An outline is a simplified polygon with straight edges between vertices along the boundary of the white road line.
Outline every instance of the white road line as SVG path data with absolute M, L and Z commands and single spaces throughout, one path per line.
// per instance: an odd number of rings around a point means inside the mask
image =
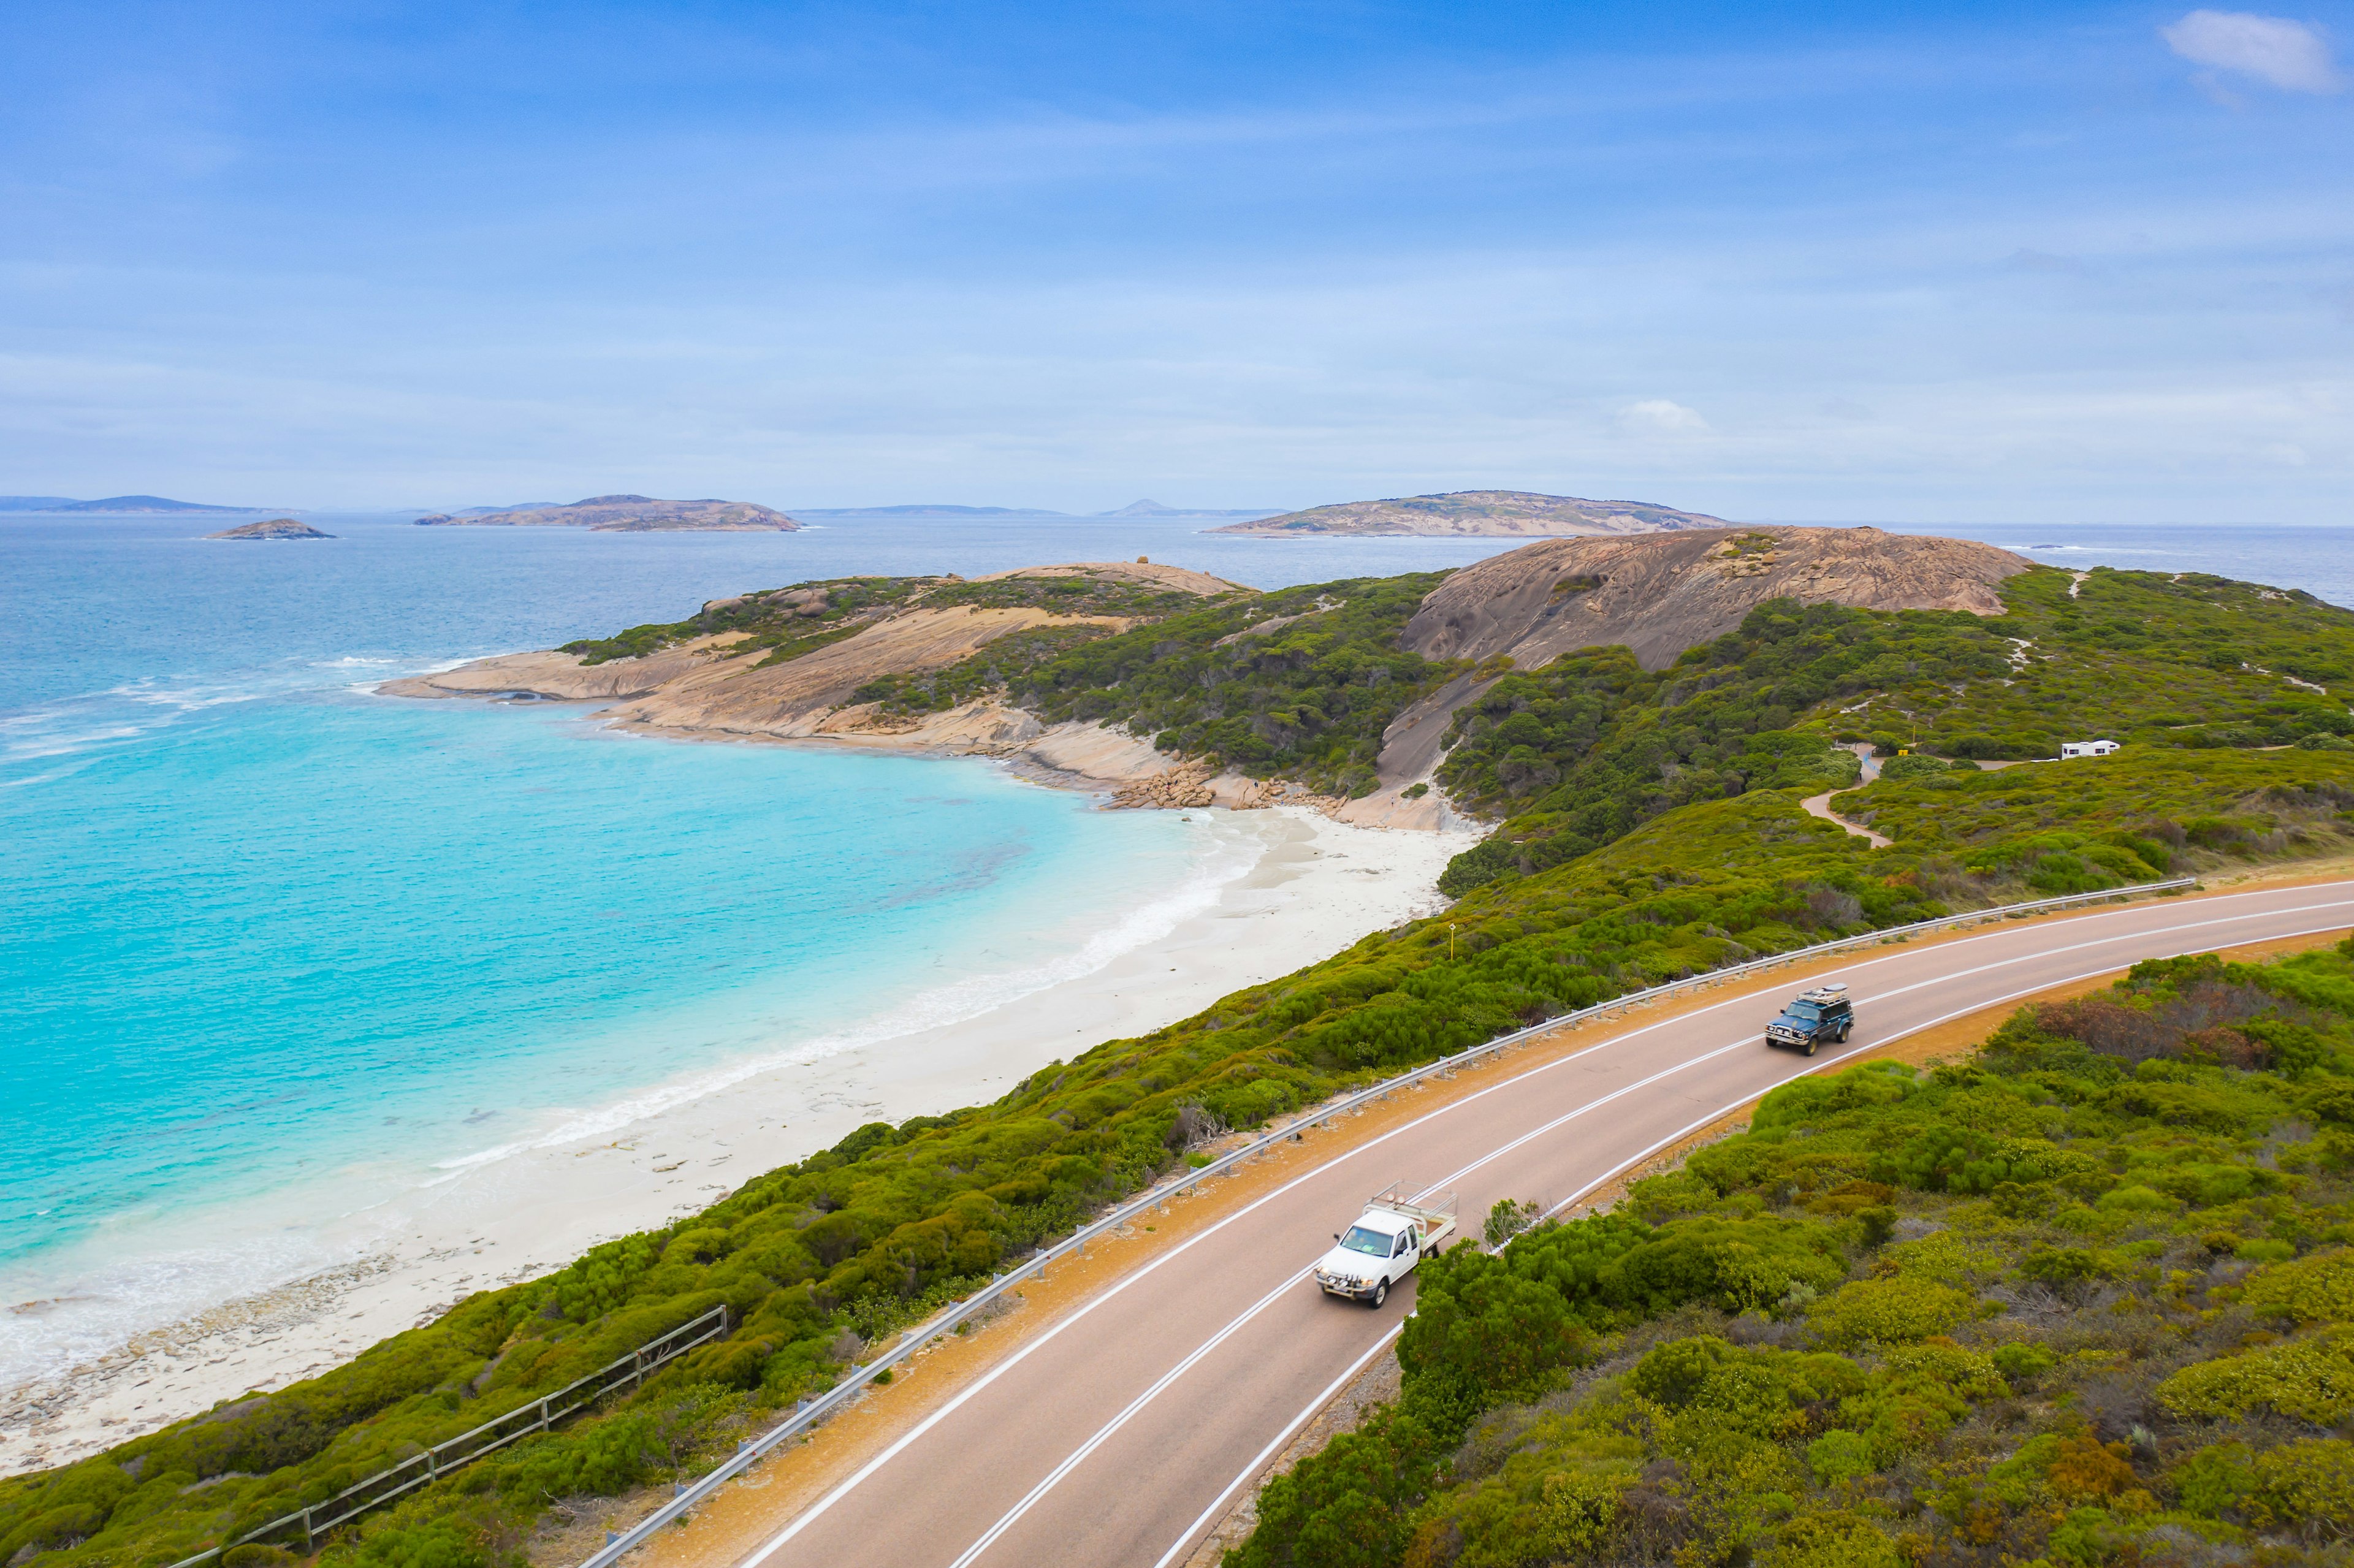
M 1864 1044 L 1797 1071 L 1767 1088 L 1719 1107 L 1615 1166 L 1543 1212 L 1540 1218 L 1550 1218 L 1628 1169 L 1690 1135 L 1759 1100 L 1774 1090 L 1853 1056 L 1882 1049 L 1910 1035 L 1992 1006 L 2039 991 L 2116 971 L 2118 966 L 2112 964 L 2060 980 L 2056 980 L 1948 1012 L 1879 1041 Z M 2336 922 L 2327 925 L 2273 935 L 2263 940 L 2280 940 L 2341 929 Z
M 1422 1191 L 1417 1197 L 1447 1188 L 1484 1166 L 1560 1128 L 1568 1122 L 1693 1066 L 1746 1047 L 1755 1048 L 1759 1037 L 1753 1034 L 1710 1051 L 1591 1101 L 1474 1160 Z M 1882 1039 L 1872 1040 L 1793 1073 L 1781 1081 L 1734 1105 L 1733 1109 L 1803 1075 L 1866 1051 L 1879 1049 L 1921 1031 L 1956 1018 L 2046 990 L 2115 971 L 2120 965 L 2110 963 L 2080 974 L 2048 981 L 1981 1001 L 1913 1026 Z M 1941 975 L 1872 996 L 1856 998 L 1859 1004 L 1884 1001 L 1926 988 L 2009 967 L 2016 959 L 2007 959 Z M 2113 937 L 2042 951 L 2034 957 L 2046 958 L 2110 944 L 2119 938 Z M 2137 934 L 2144 936 L 2164 936 L 2221 923 L 2234 923 L 2247 916 L 2236 916 L 2222 922 L 2206 922 Z M 2264 938 L 2275 940 L 2338 928 L 2334 924 Z M 2305 910 L 2289 910 L 2276 913 L 2301 914 Z M 2330 908 L 2342 906 L 2324 905 L 2311 907 Z M 2354 908 L 2354 899 L 2342 906 Z
M 1190 1369 L 1275 1302 L 1311 1272 L 1312 1265 L 1283 1281 L 1166 1372 L 1064 1460 L 1013 1507 L 1005 1513 L 951 1564 L 951 1568 L 967 1568 L 1053 1489 L 1068 1474 Z
M 1256 1475 L 1290 1436 L 1329 1404 L 1366 1364 L 1403 1330 L 1403 1321 L 1394 1326 L 1293 1419 L 1236 1475 L 1158 1562 L 1154 1568 L 1166 1568 L 1211 1524 L 1232 1495 Z M 1773 1091 L 1769 1089 L 1728 1104 L 1685 1126 L 1611 1168 L 1545 1211 L 1542 1218 L 1551 1218 L 1630 1168 Z M 1952 1012 L 1796 1072 L 1773 1089 L 1850 1057 L 1881 1048 L 1904 1037 L 2011 998 L 2001 998 Z M 2263 938 L 2274 941 L 2339 928 L 2336 924 Z M 1483 1160 L 1433 1185 L 1431 1192 L 1460 1178 Z M 2109 965 L 2075 979 L 2113 972 L 2117 966 Z M 2051 989 L 2048 985 L 2031 988 L 2036 991 Z M 2052 985 L 2074 983 L 2062 980 Z
M 1145 1265 L 1051 1327 L 976 1381 L 864 1466 L 743 1561 L 741 1568 L 756 1568 L 894 1457 L 904 1451 L 939 1423 L 1044 1346 L 1145 1277 L 1225 1228 L 1298 1187 L 1437 1118 L 1555 1068 L 1588 1058 L 1594 1051 L 1627 1043 L 1656 1030 L 1735 1004 L 1752 1001 L 1759 991 L 1780 989 L 1770 985 L 1726 998 L 1704 1007 L 1684 1011 L 1597 1042 L 1585 1051 L 1548 1062 L 1437 1107 L 1305 1171 Z M 2243 922 L 2249 919 L 2354 907 L 2354 899 L 2341 899 L 2285 909 L 2272 909 L 2162 927 L 2154 931 L 2132 931 L 2027 956 L 2041 957 L 2126 939 L 2167 935 Z M 1953 974 L 1941 975 L 1886 994 L 1893 995 L 2019 961 L 2009 959 Z M 2014 936 L 2016 931 L 2009 928 L 1939 945 L 1939 951 Z M 1711 1051 L 1645 1080 L 1647 1084 L 1723 1054 L 1727 1047 Z M 1890 954 L 1850 967 L 1859 969 L 1923 955 L 1927 949 Z M 2287 933 L 2272 933 L 2256 939 L 2277 940 L 2338 927 L 2334 924 Z M 2010 999 L 2007 997 L 1978 1002 L 1932 1022 L 1937 1022 Z M 2145 906 L 2080 918 L 2084 922 L 2138 913 Z M 2221 895 L 2200 901 L 2205 904 L 2260 896 L 2255 893 Z M 2025 995 L 2069 980 L 2046 981 L 2010 996 Z M 1883 1041 L 1861 1046 L 1844 1054 L 1851 1055 L 1893 1041 Z M 1752 1095 L 1728 1107 L 1734 1110 L 1758 1097 Z M 1730 1110 L 1717 1112 L 1694 1127 L 1703 1126 Z M 2096 974 L 2120 967 L 2113 964 L 2090 972 Z M 1284 1288 L 1306 1274 L 1305 1270 L 1286 1282 Z M 1835 1056 L 1819 1065 L 1828 1065 L 1844 1058 Z M 1811 1067 L 1791 1075 L 1795 1077 L 1818 1069 Z M 1527 1142 L 1525 1136 L 1511 1147 Z M 1483 1160 L 1464 1169 L 1476 1169 Z M 1925 1022 L 1915 1029 L 1933 1026 Z
M 1154 1568 L 1168 1568 L 1204 1529 L 1212 1524 L 1229 1498 L 1274 1457 L 1285 1442 L 1332 1401 L 1353 1378 L 1403 1330 L 1403 1319 L 1385 1331 L 1364 1352 L 1297 1414 L 1214 1499 L 1156 1563 Z
M 1999 1005 L 2009 996 L 1954 1012 L 1901 1032 L 1885 1040 L 1869 1044 L 1801 1069 L 1759 1094 L 1746 1097 L 1711 1112 L 1617 1164 L 1547 1210 L 1541 1218 L 1551 1218 L 1628 1170 L 1689 1136 L 1790 1082 L 1858 1054 L 1886 1046 L 1911 1034 L 1987 1007 Z M 1213 1523 L 1228 1499 L 1267 1464 L 1291 1436 L 1328 1404 L 1366 1364 L 1403 1330 L 1403 1320 L 1380 1337 L 1365 1352 L 1299 1413 L 1221 1491 L 1156 1563 L 1154 1568 L 1167 1568 L 1193 1542 L 1202 1531 Z M 2030 991 L 2011 993 L 2015 997 L 2103 973 L 2115 972 L 2116 965 L 2108 965 L 2084 975 L 2036 987 Z M 1487 1162 L 1483 1160 L 1465 1168 L 1425 1190 L 1424 1195 L 1447 1185 Z M 2276 940 L 2339 928 L 2335 924 L 2276 936 L 2264 939 Z M 1497 1152 L 1504 1152 L 1528 1140 L 1522 1139 Z M 1719 1052 L 1709 1053 L 1711 1056 L 1723 1054 Z

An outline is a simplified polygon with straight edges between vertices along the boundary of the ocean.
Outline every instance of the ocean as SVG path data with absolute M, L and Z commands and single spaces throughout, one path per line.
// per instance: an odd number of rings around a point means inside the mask
M 387 700 L 369 689 L 387 677 L 682 615 L 719 595 L 846 573 L 982 572 L 1042 562 L 1148 556 L 1263 587 L 1468 565 L 1512 541 L 1266 540 L 1209 535 L 1194 518 L 856 520 L 789 535 L 594 535 L 567 530 L 416 529 L 400 514 L 302 514 L 338 537 L 323 544 L 226 544 L 197 539 L 218 521 L 0 516 L 0 1304 L 64 1303 L 0 1319 L 0 1387 L 132 1331 L 316 1266 L 306 1238 L 322 1222 L 528 1145 L 622 1127 L 656 1093 L 716 1093 L 748 1065 L 807 1057 L 963 1016 L 1101 964 L 1157 935 L 1244 869 L 1213 832 L 1170 813 L 1104 813 L 1081 796 L 1027 786 L 988 763 L 652 739 L 606 731 L 574 707 Z M 2345 529 L 1914 528 L 1986 539 L 2057 564 L 2220 571 L 2354 602 L 2354 535 Z

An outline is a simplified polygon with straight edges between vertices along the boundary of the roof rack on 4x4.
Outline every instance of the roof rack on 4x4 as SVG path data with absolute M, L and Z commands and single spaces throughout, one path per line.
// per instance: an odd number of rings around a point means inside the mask
M 1821 1003 L 1832 1003 L 1848 1000 L 1848 986 L 1843 982 L 1835 982 L 1814 987 L 1801 992 L 1798 999 Z

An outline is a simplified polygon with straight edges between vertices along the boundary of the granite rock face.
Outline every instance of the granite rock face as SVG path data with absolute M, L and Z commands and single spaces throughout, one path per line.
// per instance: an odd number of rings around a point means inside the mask
M 1684 531 L 1620 538 L 1570 538 L 1532 544 L 1457 571 L 1430 594 L 1401 633 L 1401 644 L 1429 659 L 1482 662 L 1502 654 L 1520 671 L 1535 670 L 1564 652 L 1590 646 L 1626 645 L 1646 669 L 1662 669 L 1685 650 L 1733 630 L 1755 606 L 1776 597 L 1874 609 L 1947 609 L 1992 616 L 2004 612 L 1997 586 L 2032 565 L 2010 552 L 1971 541 L 1890 534 L 1873 527 L 1829 528 L 1765 525 Z M 1426 778 L 1453 710 L 1482 694 L 1502 672 L 1491 669 L 1468 673 L 1405 710 L 1387 728 L 1378 768 L 1384 781 Z
M 1648 670 L 1664 667 L 1683 651 L 1729 631 L 1758 603 L 1779 597 L 1871 609 L 1951 609 L 1992 616 L 2003 613 L 1997 585 L 2031 567 L 2025 558 L 1985 544 L 1929 536 L 1893 535 L 1873 528 L 1757 527 L 1684 531 L 1638 538 L 1578 538 L 1532 545 L 1460 569 L 1431 593 L 1400 636 L 1404 646 L 1427 658 L 1482 660 L 1501 652 L 1522 670 L 1537 668 L 1563 652 L 1595 645 L 1626 644 Z

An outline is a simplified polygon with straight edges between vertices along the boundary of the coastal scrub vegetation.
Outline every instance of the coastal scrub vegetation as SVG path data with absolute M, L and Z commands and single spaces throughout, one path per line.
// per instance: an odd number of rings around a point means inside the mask
M 1258 1125 L 1382 1074 L 1635 989 L 1753 956 L 2030 893 L 2056 854 L 2041 820 L 2029 819 L 1974 871 L 1941 849 L 1868 849 L 1863 841 L 1798 810 L 1791 789 L 1683 806 L 1575 862 L 1479 888 L 1439 918 L 1373 934 L 1328 961 L 1225 998 L 1193 1019 L 1044 1068 L 992 1105 L 860 1129 L 829 1150 L 758 1178 L 702 1213 L 599 1247 L 557 1274 L 482 1295 L 323 1375 L 183 1422 L 70 1467 L 0 1483 L 0 1542 L 89 1568 L 157 1568 L 550 1391 L 717 1304 L 732 1308 L 736 1330 L 595 1414 L 514 1446 L 363 1523 L 323 1550 L 332 1560 L 472 1568 L 504 1563 L 550 1501 L 697 1473 L 779 1406 L 831 1383 L 870 1345 L 1182 1161 L 1204 1127 Z M 1841 1253 L 1784 1204 L 1787 1234 L 1766 1261 L 1822 1296 L 1835 1295 Z M 2262 837 L 2203 844 L 2188 838 L 2152 870 L 2245 863 L 2275 852 Z M 2250 1018 L 2232 1026 L 2293 1056 L 2338 1026 L 2289 1010 L 2281 1027 Z M 2211 1114 L 2153 1068 L 2131 1093 L 2179 1121 Z M 2354 756 L 2290 750 L 2265 760 L 2353 786 Z M 2201 810 L 2227 815 L 2244 781 L 2224 780 Z M 1447 1435 L 1429 1451 L 1433 1466 L 1458 1442 Z M 2337 1005 L 2313 987 L 2306 1009 Z
M 1694 1152 L 1678 1171 L 1637 1182 L 1612 1212 L 1523 1231 L 1492 1254 L 1466 1245 L 1428 1263 L 1400 1343 L 1402 1397 L 1266 1489 L 1256 1534 L 1225 1558 L 1231 1568 L 1492 1568 L 1541 1563 L 2054 1564 L 2345 1562 L 2354 1508 L 2354 940 L 2264 965 L 2229 964 L 2211 956 L 2139 964 L 2105 995 L 2022 1010 L 1969 1061 L 1923 1069 L 1881 1062 L 1788 1084 L 1762 1100 L 1747 1130 Z
M 1153 620 L 1204 603 L 1204 596 L 1108 574 L 1060 573 L 966 579 L 956 577 L 864 577 L 806 582 L 708 602 L 696 615 L 677 622 L 642 624 L 607 637 L 571 641 L 561 648 L 591 665 L 620 658 L 642 657 L 700 637 L 729 637 L 721 651 L 737 655 L 768 649 L 764 665 L 783 662 L 852 634 L 891 612 L 915 609 L 1034 609 L 1058 615 Z M 1209 599 L 1209 603 L 1253 598 L 1247 589 Z
M 1454 894 L 1504 874 L 1557 864 L 1612 841 L 1639 821 L 1686 803 L 1759 789 L 1840 787 L 1856 781 L 1857 763 L 1838 747 L 1868 743 L 1885 756 L 1906 750 L 1959 760 L 2052 758 L 2062 739 L 2105 736 L 2125 741 L 2134 752 L 2332 743 L 2354 730 L 2354 715 L 2321 685 L 2354 676 L 2354 614 L 2293 594 L 2211 577 L 2096 570 L 2084 577 L 2041 567 L 2003 584 L 2007 615 L 1987 619 L 1965 612 L 1882 612 L 1782 600 L 1759 605 L 1734 632 L 1688 651 L 1663 671 L 1643 672 L 1624 647 L 1580 650 L 1531 673 L 1509 672 L 1456 714 L 1439 779 L 1458 801 L 1506 818 L 1499 833 L 1452 865 L 1441 886 Z M 1889 820 L 1914 832 L 1931 817 L 1894 813 Z M 1872 808 L 1850 796 L 1840 810 Z
M 1404 707 L 1456 672 L 1457 665 L 1422 659 L 1398 646 L 1398 634 L 1444 573 L 1339 581 L 1283 590 L 1178 615 L 1123 635 L 1085 644 L 1037 668 L 1013 688 L 1015 700 L 1050 721 L 1100 719 L 1153 737 L 1158 748 L 1257 777 L 1297 776 L 1325 793 L 1354 797 L 1373 790 L 1383 733 Z
M 695 1474 L 893 1332 L 1159 1176 L 1181 1169 L 1205 1128 L 1256 1127 L 1386 1073 L 1639 988 L 1753 957 L 1999 901 L 2345 849 L 2354 750 L 2129 750 L 2096 764 L 2027 764 L 1995 774 L 1914 765 L 1837 799 L 1896 841 L 1878 851 L 1797 802 L 1854 780 L 1853 758 L 1787 701 L 1774 661 L 1856 622 L 1771 605 L 1665 685 L 1606 650 L 1529 677 L 1563 739 L 1496 745 L 1468 721 L 1458 749 L 1511 796 L 1503 765 L 1519 744 L 1591 779 L 1602 813 L 1479 850 L 1491 861 L 1444 918 L 1412 921 L 1165 1028 L 1043 1068 L 993 1104 L 864 1128 L 671 1224 L 602 1245 L 552 1276 L 484 1293 L 318 1377 L 227 1404 L 69 1467 L 0 1482 L 0 1563 L 159 1568 L 535 1398 L 722 1303 L 734 1330 L 598 1411 L 443 1479 L 322 1546 L 337 1568 L 494 1568 L 553 1504 Z M 1888 1515 L 1941 1542 L 1969 1528 L 2024 1542 L 2052 1516 L 2090 1542 L 2129 1528 L 2254 1532 L 2313 1530 L 2325 1469 L 2294 1469 L 2317 1406 L 2293 1388 L 2338 1342 L 2324 1328 L 2251 1329 L 2244 1378 L 2179 1384 L 2184 1404 L 2133 1406 L 2158 1448 L 2062 1417 L 2094 1406 L 2041 1398 L 2127 1364 L 2080 1357 L 2030 1373 L 1987 1335 L 2044 1319 L 1988 1302 L 2066 1300 L 2054 1356 L 2114 1349 L 2065 1338 L 2089 1322 L 2159 1324 L 2126 1349 L 2172 1378 L 2173 1325 L 2231 1303 L 2229 1271 L 2326 1256 L 2354 1145 L 2344 961 L 2320 957 L 2264 969 L 2145 973 L 2116 998 L 2018 1025 L 1982 1065 L 1925 1078 L 1848 1075 L 1835 1104 L 1789 1099 L 1734 1149 L 1788 1152 L 1767 1174 L 1653 1186 L 1623 1215 L 1524 1234 L 1505 1255 L 1542 1258 L 1560 1318 L 1516 1316 L 1542 1295 L 1498 1262 L 1460 1254 L 1430 1266 L 1403 1403 L 1271 1497 L 1255 1563 L 1514 1562 L 1479 1522 L 1522 1508 L 1641 1562 L 1653 1513 L 1690 1541 L 1808 1562 L 1809 1540 L 1873 1550 L 1850 1520 L 1944 1484 L 1945 1442 L 2031 1406 L 2055 1446 L 1969 1494 L 1951 1531 L 1941 1503 Z M 1358 787 L 1390 715 L 1453 670 L 1399 652 L 1395 635 L 1436 577 L 1341 583 L 1204 606 L 1044 654 L 1005 680 L 1043 714 L 1125 721 L 1172 748 Z M 1727 1471 L 1683 1446 L 1723 1364 L 1725 1388 L 1773 1385 L 1799 1425 L 1759 1425 L 1734 1457 L 1788 1501 L 1711 1523 Z M 1661 799 L 1630 737 L 1716 692 L 1756 719 L 1717 726 L 1709 767 L 1743 786 Z M 790 646 L 929 578 L 824 583 L 822 607 L 716 603 L 692 625 Z M 1965 617 L 1872 620 L 1908 665 L 1939 657 L 1948 692 L 1984 664 Z M 1560 1463 L 1474 1466 L 1466 1446 L 1500 1407 L 1557 1425 Z M 2175 1481 L 2179 1422 L 2259 1424 Z M 1948 1351 L 1961 1369 L 1954 1407 L 1888 1345 Z M 2099 1465 L 2080 1437 L 2134 1472 L 2098 1501 L 2050 1478 Z M 1983 1234 L 2007 1251 L 1987 1267 L 1905 1263 Z M 2193 1213 L 2200 1236 L 2231 1234 L 2197 1285 L 2176 1286 Z M 1711 1336 L 1724 1345 L 1630 1380 L 1652 1345 Z M 1440 1341 L 1494 1347 L 1500 1370 L 1474 1375 Z M 2230 692 L 2278 692 L 2278 679 L 2202 667 Z M 2251 599 L 2246 617 L 2312 612 L 2296 599 Z M 1542 847 L 1574 832 L 1593 842 L 1564 857 Z

